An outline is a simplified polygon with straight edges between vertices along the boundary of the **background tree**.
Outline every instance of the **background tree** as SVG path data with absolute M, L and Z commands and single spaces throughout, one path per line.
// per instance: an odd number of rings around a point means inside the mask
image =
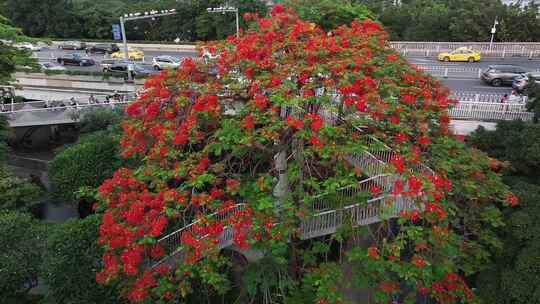
M 19 65 L 26 66 L 37 66 L 37 60 L 31 57 L 31 52 L 22 49 L 18 49 L 11 46 L 11 43 L 26 41 L 30 41 L 31 39 L 23 35 L 21 30 L 10 25 L 9 20 L 0 14 L 0 84 L 4 84 L 11 80 L 11 75 L 15 70 L 15 66 Z
M 356 20 L 361 21 L 365 19 L 370 19 L 375 20 L 375 16 L 365 5 L 352 3 L 351 1 L 341 0 L 286 0 L 282 1 L 283 5 L 293 8 L 302 19 L 316 23 L 324 29 L 328 31 L 336 28 L 341 25 L 350 24 L 351 21 Z
M 0 295 L 5 303 L 20 303 L 26 296 L 29 290 L 37 285 L 40 265 L 44 247 L 45 235 L 44 227 L 36 220 L 31 217 L 31 215 L 24 213 L 0 211 L 0 244 L 2 244 L 2 249 L 0 253 Z
M 101 220 L 99 215 L 93 215 L 81 220 L 72 219 L 53 228 L 47 235 L 45 254 L 43 260 L 41 276 L 48 287 L 45 299 L 45 303 L 65 304 L 70 303 L 91 303 L 118 304 L 122 302 L 117 291 L 112 287 L 106 287 L 99 285 L 95 282 L 95 276 L 100 267 L 100 261 L 102 253 L 97 244 L 98 231 Z
M 496 16 L 500 23 L 494 40 L 503 42 L 514 41 L 537 41 L 538 37 L 534 33 L 540 30 L 540 21 L 536 16 L 538 11 L 536 6 L 530 6 L 523 9 L 519 5 L 511 6 L 503 5 L 499 0 L 481 0 L 477 1 L 469 0 L 440 0 L 436 1 L 420 0 L 401 1 L 401 6 L 394 6 L 384 1 L 361 0 L 357 2 L 366 4 L 370 9 L 374 11 L 379 20 L 384 24 L 394 40 L 425 41 L 489 41 L 491 27 Z
M 502 304 L 516 303 L 520 304 L 540 302 L 540 290 L 532 283 L 540 279 L 540 179 L 540 147 L 538 143 L 540 139 L 540 125 L 517 122 L 500 122 L 495 131 L 478 130 L 470 138 L 471 144 L 485 151 L 491 156 L 506 162 L 500 165 L 495 161 L 495 165 L 502 168 L 505 181 L 520 199 L 520 207 L 513 210 L 507 210 L 505 214 L 506 228 L 497 232 L 503 240 L 503 247 L 495 252 L 494 258 L 486 270 L 480 273 L 477 279 L 480 297 L 487 303 Z

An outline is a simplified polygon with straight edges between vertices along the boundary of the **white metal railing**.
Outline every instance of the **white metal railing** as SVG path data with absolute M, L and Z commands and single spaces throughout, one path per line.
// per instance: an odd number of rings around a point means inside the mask
M 432 65 L 416 64 L 412 64 L 417 68 L 435 77 L 450 78 L 448 77 L 459 78 L 480 78 L 482 74 L 483 70 L 481 68 L 471 67 L 463 67 L 451 65 Z M 540 72 L 540 70 L 535 69 L 529 72 Z
M 300 238 L 304 240 L 335 233 L 341 227 L 345 225 L 360 226 L 372 224 L 387 219 L 393 218 L 399 216 L 402 211 L 407 211 L 416 208 L 416 203 L 411 199 L 401 196 L 383 196 L 368 200 L 364 203 L 360 203 L 349 205 L 345 207 L 321 212 L 314 215 L 303 220 L 300 225 Z
M 183 249 L 182 238 L 183 234 L 190 234 L 195 238 L 204 239 L 208 237 L 208 235 L 197 236 L 194 227 L 202 223 L 202 220 L 196 220 L 190 224 L 179 229 L 160 238 L 157 243 L 164 249 L 165 253 L 164 257 L 153 261 L 148 255 L 145 259 L 149 262 L 151 269 L 165 262 L 173 257 L 178 255 Z M 206 217 L 215 222 L 222 222 L 232 216 L 236 215 L 245 210 L 245 204 L 239 203 L 228 208 L 223 211 L 210 214 L 210 215 Z M 220 236 L 219 248 L 223 248 L 231 245 L 233 237 L 231 228 L 226 226 Z
M 344 225 L 358 226 L 367 225 L 378 222 L 382 220 L 398 217 L 402 211 L 406 211 L 417 208 L 416 203 L 412 199 L 402 196 L 382 195 L 376 198 L 367 200 L 365 202 L 349 204 L 341 208 L 323 211 L 307 217 L 300 222 L 300 238 L 305 240 L 334 233 Z M 193 227 L 201 222 L 198 220 L 167 235 L 159 239 L 158 243 L 165 251 L 165 255 L 158 259 L 152 259 L 148 254 L 145 258 L 149 267 L 154 268 L 164 263 L 176 263 L 185 249 L 182 243 L 182 234 L 189 234 L 200 241 L 208 237 L 208 235 L 198 236 Z M 223 222 L 226 219 L 239 213 L 245 210 L 245 204 L 241 203 L 231 207 L 224 212 L 210 214 L 211 221 Z M 218 248 L 222 249 L 233 244 L 234 232 L 230 226 L 225 226 L 219 237 Z
M 450 94 L 449 98 L 457 100 L 460 102 L 478 102 L 495 103 L 499 103 L 506 94 L 502 93 L 480 93 L 472 92 L 458 91 L 454 91 Z M 520 96 L 520 103 L 526 104 L 528 100 L 528 96 Z
M 503 57 L 501 58 L 516 56 L 531 58 L 536 58 L 540 57 L 540 43 L 530 43 L 526 42 L 512 43 L 494 43 L 491 47 L 489 42 L 396 42 L 390 42 L 390 46 L 398 50 L 404 55 L 429 56 L 434 56 L 441 52 L 447 52 L 462 47 L 468 47 L 481 52 L 481 55 L 485 57 Z
M 532 120 L 534 114 L 526 111 L 526 107 L 525 104 L 494 103 L 481 102 L 460 102 L 448 110 L 451 118 L 456 119 L 486 120 L 490 121 L 507 120 L 513 120 L 518 119 L 526 121 Z

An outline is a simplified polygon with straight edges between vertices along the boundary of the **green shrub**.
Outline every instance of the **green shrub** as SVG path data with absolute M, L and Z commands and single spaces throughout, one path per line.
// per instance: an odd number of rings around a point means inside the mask
M 87 135 L 82 137 L 78 143 L 70 146 L 58 154 L 49 165 L 49 175 L 52 185 L 52 194 L 56 199 L 74 203 L 77 198 L 76 192 L 82 187 L 97 187 L 117 169 L 121 166 L 122 162 L 118 154 L 117 148 L 119 144 L 117 137 L 110 132 L 103 131 Z
M 39 202 L 39 199 L 43 193 L 39 187 L 20 178 L 14 176 L 0 165 L 0 209 L 6 210 L 29 211 Z
M 117 292 L 113 287 L 96 284 L 95 275 L 100 268 L 101 251 L 98 247 L 97 242 L 99 227 L 101 220 L 99 215 L 93 215 L 81 220 L 75 218 L 55 227 L 47 237 L 46 252 L 43 258 L 42 271 L 42 277 L 49 288 L 45 298 L 46 303 L 64 304 L 73 303 L 98 303 L 102 304 L 111 303 L 122 303 Z
M 36 286 L 38 278 L 44 246 L 45 231 L 43 226 L 29 214 L 25 213 L 0 211 L 0 242 L 1 246 L 0 255 L 0 297 L 2 303 L 21 303 L 23 299 L 31 288 Z
M 81 119 L 78 124 L 80 133 L 90 133 L 103 130 L 106 130 L 111 127 L 118 126 L 124 117 L 124 112 L 123 108 L 115 108 L 113 109 L 105 107 L 100 107 L 90 112 L 85 114 Z

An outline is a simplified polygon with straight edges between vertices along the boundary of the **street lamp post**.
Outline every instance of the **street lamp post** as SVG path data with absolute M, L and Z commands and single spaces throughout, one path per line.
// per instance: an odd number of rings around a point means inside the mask
M 215 8 L 207 8 L 207 12 L 212 13 L 221 13 L 225 14 L 227 12 L 234 12 L 236 17 L 236 36 L 239 37 L 239 13 L 238 8 L 234 7 L 219 7 Z
M 154 20 L 157 17 L 167 16 L 177 14 L 177 12 L 174 8 L 170 10 L 163 10 L 159 11 L 153 10 L 149 12 L 139 13 L 134 13 L 126 14 L 119 18 L 120 22 L 121 29 L 123 42 L 124 54 L 126 60 L 129 60 L 129 54 L 128 49 L 127 40 L 124 23 L 131 20 L 147 19 L 150 18 Z M 131 66 L 128 64 L 128 80 L 132 80 L 131 70 Z
M 494 36 L 496 32 L 496 26 L 499 24 L 497 20 L 497 17 L 496 17 L 492 28 L 491 29 L 491 34 L 490 47 L 490 51 L 492 50 L 492 46 L 494 38 Z

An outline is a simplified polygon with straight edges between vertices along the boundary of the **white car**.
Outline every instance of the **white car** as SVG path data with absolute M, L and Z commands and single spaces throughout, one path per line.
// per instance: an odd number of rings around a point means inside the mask
M 170 56 L 158 56 L 153 58 L 152 63 L 154 69 L 157 70 L 161 70 L 167 68 L 176 69 L 180 67 L 182 63 L 182 60 L 178 58 Z
M 23 49 L 27 49 L 31 51 L 40 51 L 42 50 L 42 46 L 36 45 L 34 45 L 28 42 L 21 42 L 23 43 L 19 43 L 12 45 L 16 48 Z
M 52 63 L 48 62 L 40 62 L 39 64 L 42 70 L 46 70 L 61 71 L 66 70 L 66 68 L 62 66 L 56 65 Z

